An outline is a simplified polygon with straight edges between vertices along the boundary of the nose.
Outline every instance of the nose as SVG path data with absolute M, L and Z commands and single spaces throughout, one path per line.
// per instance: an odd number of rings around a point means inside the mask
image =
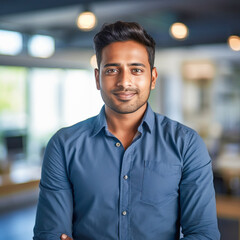
M 121 72 L 121 74 L 119 74 L 118 83 L 117 81 L 117 86 L 121 86 L 125 88 L 131 86 L 132 84 L 132 79 L 131 72 L 127 69 L 123 69 Z

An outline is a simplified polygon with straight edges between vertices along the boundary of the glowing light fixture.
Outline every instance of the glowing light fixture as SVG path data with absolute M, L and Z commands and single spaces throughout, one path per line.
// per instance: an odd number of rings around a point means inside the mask
M 90 61 L 90 65 L 91 63 L 92 68 L 94 68 L 94 69 L 98 67 L 97 65 L 97 61 L 95 53 L 91 58 Z
M 169 30 L 171 36 L 176 39 L 181 40 L 185 39 L 185 37 L 186 39 L 189 33 L 188 28 L 185 24 L 179 22 L 175 22 L 177 23 L 172 24 Z
M 78 16 L 77 21 L 77 25 L 81 30 L 88 31 L 92 30 L 96 26 L 97 22 L 96 16 L 94 15 L 95 14 L 89 11 L 85 11 L 87 12 L 83 12 Z
M 11 31 L 1 30 L 0 31 L 0 54 L 11 55 L 16 55 L 21 52 L 23 43 L 22 36 L 20 33 Z
M 54 54 L 55 50 L 55 42 L 53 38 L 49 36 L 39 35 L 35 35 L 30 39 L 28 47 L 29 53 L 31 56 L 35 57 L 44 58 L 48 58 Z
M 228 44 L 230 48 L 234 51 L 240 51 L 240 37 L 236 36 L 237 35 L 233 35 L 229 37 L 228 40 Z

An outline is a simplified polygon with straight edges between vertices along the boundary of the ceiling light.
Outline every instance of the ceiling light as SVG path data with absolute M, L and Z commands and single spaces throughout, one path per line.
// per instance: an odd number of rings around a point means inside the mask
M 96 17 L 93 12 L 88 11 L 87 12 L 83 12 L 78 16 L 77 21 L 77 25 L 81 30 L 88 31 L 92 30 L 96 25 L 97 21 Z
M 96 54 L 95 54 L 91 57 L 90 62 L 91 65 L 93 69 L 94 67 L 94 69 L 98 67 L 97 64 Z
M 171 36 L 176 39 L 181 40 L 185 39 L 188 35 L 188 28 L 185 24 L 178 22 L 173 24 L 172 24 L 169 31 L 170 31 Z
M 237 35 L 233 35 L 229 37 L 228 40 L 229 47 L 234 51 L 240 51 L 240 37 L 236 36 Z
M 54 54 L 55 48 L 55 42 L 53 38 L 49 36 L 39 35 L 34 35 L 30 40 L 28 46 L 29 54 L 34 57 L 47 58 L 48 58 Z
M 0 54 L 11 55 L 16 55 L 21 52 L 23 43 L 22 36 L 20 33 L 11 31 L 1 30 L 0 31 Z

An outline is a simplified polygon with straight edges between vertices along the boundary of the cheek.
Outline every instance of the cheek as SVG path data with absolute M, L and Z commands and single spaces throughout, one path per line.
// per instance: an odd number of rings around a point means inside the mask
M 108 77 L 104 76 L 106 77 L 102 77 L 100 83 L 101 81 L 101 86 L 107 88 L 109 88 L 114 87 L 117 81 L 117 77 L 115 76 L 106 76 Z
M 140 76 L 136 78 L 134 82 L 136 86 L 137 87 L 143 91 L 144 90 L 149 90 L 151 83 L 151 76 L 145 75 L 144 76 Z
M 104 79 L 100 82 L 100 86 L 102 90 L 106 91 L 110 91 L 114 86 L 114 81 L 110 79 Z

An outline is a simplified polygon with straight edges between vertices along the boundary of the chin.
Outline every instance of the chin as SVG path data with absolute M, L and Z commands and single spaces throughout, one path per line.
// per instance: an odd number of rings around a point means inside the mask
M 120 114 L 129 114 L 133 113 L 137 111 L 143 106 L 147 103 L 144 103 L 141 105 L 133 106 L 135 105 L 127 106 L 122 106 L 124 107 L 118 106 L 109 106 L 107 107 L 111 108 L 111 110 Z

